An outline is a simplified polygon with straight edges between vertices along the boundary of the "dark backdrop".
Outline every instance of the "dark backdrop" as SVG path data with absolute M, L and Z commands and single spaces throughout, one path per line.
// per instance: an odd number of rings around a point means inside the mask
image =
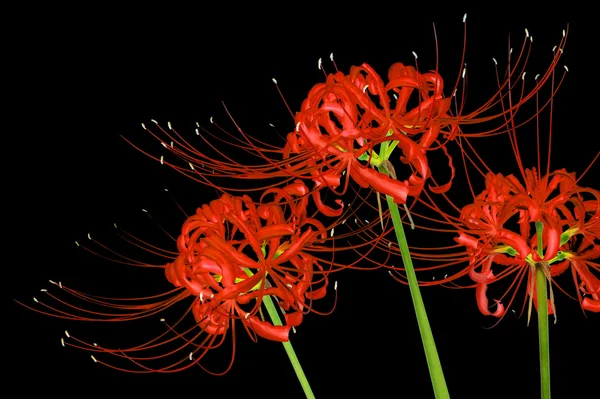
M 316 64 L 321 56 L 328 71 L 334 70 L 327 58 L 332 51 L 341 70 L 367 61 L 383 75 L 392 62 L 413 63 L 412 51 L 418 52 L 421 71 L 436 68 L 432 25 L 435 21 L 440 47 L 440 72 L 455 78 L 461 63 L 464 11 L 418 13 L 370 3 L 354 10 L 298 9 L 302 4 L 283 10 L 198 9 L 175 16 L 159 8 L 132 15 L 109 9 L 41 10 L 30 14 L 8 40 L 15 52 L 4 61 L 15 68 L 7 80 L 10 87 L 16 89 L 9 100 L 16 113 L 5 117 L 18 124 L 4 139 L 4 156 L 13 158 L 5 168 L 11 187 L 5 195 L 17 202 L 7 209 L 9 220 L 18 220 L 5 249 L 15 258 L 5 268 L 11 298 L 29 303 L 50 278 L 100 294 L 153 284 L 162 274 L 137 274 L 83 252 L 73 241 L 86 239 L 87 232 L 110 241 L 113 221 L 133 232 L 147 233 L 148 220 L 140 208 L 145 208 L 174 235 L 184 220 L 164 188 L 189 212 L 217 194 L 157 164 L 127 144 L 121 134 L 156 153 L 160 151 L 139 126 L 153 118 L 191 136 L 196 120 L 208 127 L 211 115 L 233 131 L 220 101 L 224 101 L 244 130 L 259 137 L 273 122 L 284 135 L 294 125 L 271 80 L 275 76 L 291 108 L 296 110 L 312 85 L 324 79 Z M 28 311 L 11 301 L 4 303 L 11 316 L 5 319 L 8 386 L 28 395 L 55 392 L 67 398 L 96 394 L 179 395 L 202 397 L 222 397 L 302 398 L 302 391 L 280 345 L 262 340 L 254 345 L 240 329 L 234 368 L 224 377 L 211 377 L 198 368 L 173 375 L 131 375 L 108 370 L 92 362 L 87 353 L 59 346 L 64 329 L 83 338 L 119 342 L 120 336 L 143 333 L 135 326 L 95 327 L 57 320 Z M 391 280 L 383 270 L 367 273 L 339 273 L 339 300 L 332 316 L 309 315 L 291 339 L 318 398 L 349 397 L 433 397 L 408 289 Z M 571 23 L 563 62 L 571 70 L 557 99 L 554 164 L 581 172 L 598 150 L 590 92 L 598 85 L 589 79 L 586 28 L 568 8 L 550 17 L 501 11 L 468 14 L 467 44 L 470 102 L 494 90 L 492 57 L 505 59 L 509 33 L 519 46 L 526 27 L 535 37 L 531 71 L 547 62 L 552 45 L 559 41 L 561 30 Z M 452 397 L 460 398 L 538 397 L 537 334 L 535 322 L 527 328 L 525 318 L 507 317 L 497 326 L 478 313 L 473 290 L 448 290 L 437 287 L 422 290 Z M 598 314 L 583 315 L 577 304 L 558 292 L 559 320 L 550 329 L 554 398 L 570 398 L 594 391 L 598 372 Z M 511 154 L 501 155 L 493 151 L 487 155 L 497 163 L 515 164 Z M 592 187 L 597 181 L 597 164 L 584 182 Z

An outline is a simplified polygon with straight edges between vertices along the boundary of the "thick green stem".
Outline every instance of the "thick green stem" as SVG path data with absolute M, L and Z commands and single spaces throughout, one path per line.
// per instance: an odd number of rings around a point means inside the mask
M 538 326 L 540 365 L 541 387 L 541 395 L 542 399 L 550 399 L 550 362 L 549 339 L 548 306 L 546 282 L 546 276 L 543 268 L 543 264 L 538 263 L 536 266 L 536 278 L 537 300 Z
M 547 262 L 537 262 L 535 265 L 537 297 L 538 329 L 540 367 L 541 395 L 542 399 L 550 399 L 550 361 L 549 338 L 548 307 L 546 280 L 546 268 L 549 267 Z M 535 224 L 537 237 L 538 251 L 538 256 L 543 257 L 543 230 L 544 226 L 542 221 L 538 220 Z
M 430 375 L 436 399 L 445 399 L 450 397 L 445 380 L 444 376 L 431 329 L 421 295 L 416 275 L 414 269 L 398 208 L 392 196 L 386 196 L 387 201 L 394 227 L 408 281 L 409 288 L 415 311 L 428 365 Z
M 282 343 L 296 374 L 298 379 L 303 389 L 305 394 L 308 399 L 314 399 L 315 397 L 294 350 L 290 341 Z M 270 296 L 267 295 L 263 297 L 263 302 L 272 321 L 273 325 L 282 325 L 282 323 L 273 301 Z

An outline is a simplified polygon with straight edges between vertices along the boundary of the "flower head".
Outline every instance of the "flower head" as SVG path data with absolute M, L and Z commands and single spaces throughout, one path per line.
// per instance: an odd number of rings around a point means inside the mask
M 163 269 L 167 279 L 174 287 L 161 294 L 131 298 L 114 298 L 94 296 L 74 290 L 61 283 L 52 282 L 59 290 L 44 290 L 44 300 L 35 299 L 35 306 L 23 305 L 41 313 L 64 319 L 104 322 L 125 322 L 142 319 L 184 306 L 183 315 L 174 323 L 161 319 L 167 329 L 144 342 L 127 347 L 121 343 L 115 348 L 82 340 L 70 334 L 61 340 L 63 344 L 91 351 L 95 361 L 116 369 L 134 372 L 174 372 L 198 365 L 212 351 L 222 346 L 229 332 L 235 341 L 235 324 L 241 323 L 254 341 L 258 337 L 281 342 L 287 341 L 290 329 L 299 326 L 305 314 L 314 310 L 313 301 L 324 297 L 329 283 L 328 274 L 331 267 L 309 253 L 327 238 L 325 226 L 307 215 L 308 189 L 301 181 L 280 188 L 266 189 L 259 203 L 254 203 L 249 196 L 238 197 L 226 195 L 198 208 L 195 214 L 187 218 L 176 241 L 177 252 L 166 251 L 123 232 L 122 237 L 135 246 L 170 261 L 161 265 L 137 261 L 93 240 L 102 249 L 116 257 L 116 262 L 149 268 Z M 276 302 L 275 312 L 281 312 L 285 322 L 265 320 L 260 305 L 273 306 L 272 297 Z M 230 362 L 225 373 L 232 365 L 235 349 L 234 343 Z M 90 251 L 108 259 L 106 254 L 84 247 Z M 112 356 L 112 361 L 104 360 L 107 354 Z
M 560 169 L 540 179 L 536 169 L 525 171 L 526 180 L 524 185 L 513 175 L 505 177 L 499 174 L 487 174 L 486 179 L 486 189 L 476 197 L 474 202 L 462 209 L 461 216 L 464 226 L 456 241 L 465 246 L 470 259 L 468 273 L 477 286 L 477 301 L 480 311 L 485 315 L 503 316 L 504 308 L 500 302 L 493 313 L 489 311 L 486 293 L 489 284 L 512 275 L 518 285 L 527 274 L 528 294 L 536 301 L 535 291 L 536 283 L 533 271 L 536 267 L 544 267 L 549 279 L 558 276 L 571 267 L 574 282 L 578 290 L 577 294 L 584 310 L 600 311 L 600 281 L 591 270 L 599 270 L 597 265 L 592 262 L 598 255 L 600 248 L 600 235 L 597 230 L 600 219 L 600 191 L 578 186 L 574 175 Z
M 337 188 L 343 174 L 352 179 L 362 187 L 371 187 L 381 193 L 393 196 L 396 202 L 405 203 L 408 196 L 418 196 L 430 174 L 426 152 L 442 133 L 447 139 L 457 133 L 457 122 L 449 116 L 450 99 L 444 98 L 442 77 L 436 72 L 421 74 L 414 68 L 398 62 L 389 68 L 387 85 L 369 64 L 351 68 L 348 76 L 341 72 L 329 75 L 325 83 L 318 84 L 313 87 L 304 101 L 300 112 L 295 115 L 296 130 L 289 134 L 283 157 L 304 152 L 308 153 L 306 161 L 312 178 L 317 187 L 326 186 Z M 375 168 L 385 168 L 384 163 L 396 146 L 402 151 L 402 160 L 412 171 L 406 181 L 397 180 L 393 171 L 379 171 Z M 376 146 L 386 143 L 380 155 L 375 152 Z M 409 100 L 416 101 L 416 105 L 409 107 Z
M 184 224 L 177 242 L 179 253 L 175 261 L 166 266 L 167 279 L 176 286 L 183 287 L 194 299 L 192 310 L 199 326 L 208 332 L 215 334 L 225 334 L 233 320 L 240 320 L 247 330 L 267 339 L 278 341 L 287 341 L 290 328 L 299 325 L 312 300 L 322 298 L 325 294 L 328 280 L 323 268 L 312 255 L 304 250 L 326 236 L 324 226 L 319 222 L 306 216 L 307 197 L 295 203 L 293 197 L 306 195 L 308 190 L 300 181 L 281 189 L 271 189 L 264 193 L 263 198 L 274 195 L 274 200 L 256 206 L 248 196 L 236 197 L 225 195 L 200 208 Z M 265 295 L 270 295 L 277 299 L 281 308 L 285 311 L 285 325 L 278 326 L 259 318 L 260 306 Z
M 314 202 L 325 215 L 337 217 L 342 214 L 343 202 L 337 197 L 333 206 L 325 205 L 321 193 L 325 186 L 340 194 L 344 193 L 352 180 L 360 187 L 391 195 L 397 203 L 404 204 L 409 197 L 417 198 L 429 180 L 432 192 L 443 193 L 449 189 L 454 177 L 454 165 L 445 145 L 457 138 L 479 137 L 502 134 L 514 127 L 512 121 L 547 83 L 552 82 L 553 95 L 560 83 L 554 88 L 554 71 L 560 59 L 567 35 L 565 31 L 546 71 L 535 77 L 535 86 L 526 88 L 525 71 L 532 47 L 532 38 L 526 30 L 520 52 L 509 52 L 506 71 L 500 72 L 496 61 L 497 90 L 470 110 L 465 106 L 467 73 L 463 62 L 452 84 L 446 87 L 437 67 L 431 71 L 422 73 L 415 67 L 399 62 L 389 68 L 386 82 L 368 63 L 351 67 L 347 74 L 340 71 L 326 75 L 325 82 L 316 84 L 306 97 L 299 112 L 289 111 L 295 119 L 284 142 L 279 144 L 276 130 L 262 137 L 253 137 L 245 132 L 226 109 L 237 133 L 231 133 L 210 119 L 217 132 L 213 132 L 199 124 L 196 133 L 202 142 L 198 144 L 180 134 L 169 124 L 167 130 L 154 121 L 157 128 L 143 127 L 182 162 L 174 161 L 165 156 L 148 155 L 195 180 L 226 193 L 240 192 L 239 182 L 244 180 L 244 186 L 257 182 L 256 190 L 288 184 L 296 179 L 311 180 Z M 446 182 L 437 183 L 430 170 L 429 151 L 441 149 L 448 160 L 450 175 Z M 229 178 L 235 183 L 225 187 L 220 179 Z M 396 146 L 401 153 L 396 158 L 391 155 Z M 462 62 L 466 55 L 466 45 L 463 49 Z

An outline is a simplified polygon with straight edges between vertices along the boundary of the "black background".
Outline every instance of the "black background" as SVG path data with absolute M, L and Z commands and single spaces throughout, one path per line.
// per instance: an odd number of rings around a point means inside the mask
M 217 194 L 162 167 L 127 144 L 121 135 L 156 153 L 160 150 L 146 135 L 139 124 L 171 121 L 180 132 L 192 135 L 196 120 L 207 126 L 212 115 L 233 131 L 220 101 L 224 101 L 244 130 L 259 137 L 273 122 L 284 135 L 294 125 L 271 80 L 275 76 L 291 108 L 297 109 L 311 86 L 324 78 L 316 63 L 321 56 L 328 71 L 334 71 L 327 58 L 332 51 L 341 70 L 367 61 L 383 76 L 393 61 L 413 62 L 412 50 L 418 53 L 420 70 L 436 68 L 432 22 L 436 24 L 440 49 L 440 73 L 452 81 L 459 71 L 463 36 L 462 11 L 414 13 L 369 2 L 354 10 L 238 9 L 184 11 L 177 15 L 158 8 L 131 15 L 108 9 L 38 11 L 7 37 L 12 55 L 4 61 L 12 68 L 7 78 L 11 114 L 4 116 L 17 124 L 4 138 L 5 171 L 10 184 L 8 220 L 18 220 L 5 251 L 10 252 L 7 281 L 10 297 L 5 306 L 11 315 L 4 323 L 9 385 L 24 394 L 43 394 L 55 391 L 67 398 L 90 394 L 191 395 L 198 397 L 225 397 L 300 398 L 304 396 L 280 344 L 260 340 L 256 345 L 240 332 L 235 364 L 227 376 L 213 377 L 196 368 L 174 375 L 131 375 L 108 370 L 92 362 L 88 354 L 59 346 L 64 329 L 89 340 L 118 340 L 128 334 L 139 334 L 137 327 L 98 328 L 51 319 L 20 307 L 12 299 L 28 302 L 51 279 L 103 294 L 103 288 L 127 291 L 127 285 L 164 284 L 162 273 L 133 273 L 84 253 L 73 244 L 88 234 L 109 239 L 114 221 L 134 232 L 148 223 L 142 207 L 175 235 L 184 218 L 163 191 L 165 187 L 189 213 Z M 339 300 L 332 316 L 309 315 L 291 339 L 317 398 L 351 397 L 433 397 L 408 289 L 391 280 L 384 271 L 364 273 L 350 271 L 339 275 Z M 581 172 L 598 151 L 591 94 L 598 84 L 588 77 L 587 32 L 577 15 L 567 9 L 550 17 L 504 11 L 469 14 L 467 22 L 467 56 L 471 102 L 494 89 L 492 57 L 505 59 L 509 33 L 520 46 L 525 27 L 535 36 L 530 72 L 547 64 L 552 46 L 560 40 L 561 30 L 570 22 L 569 37 L 561 65 L 568 64 L 570 72 L 556 100 L 554 165 Z M 478 313 L 473 290 L 448 290 L 438 287 L 422 289 L 451 396 L 455 398 L 538 397 L 539 375 L 536 325 L 526 326 L 526 318 L 506 317 L 498 326 Z M 598 314 L 583 315 L 577 303 L 558 293 L 559 320 L 550 330 L 553 398 L 569 398 L 593 392 L 598 374 Z M 513 155 L 488 152 L 493 165 L 514 164 Z M 597 164 L 581 184 L 597 185 Z

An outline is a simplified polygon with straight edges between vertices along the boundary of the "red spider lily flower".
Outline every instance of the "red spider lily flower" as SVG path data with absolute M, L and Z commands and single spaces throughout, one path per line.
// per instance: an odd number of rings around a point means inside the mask
M 183 163 L 173 162 L 163 156 L 148 155 L 197 181 L 225 192 L 240 191 L 238 183 L 228 187 L 215 183 L 215 179 L 252 180 L 260 182 L 257 190 L 288 183 L 296 179 L 313 180 L 313 199 L 324 215 L 336 217 L 341 215 L 343 204 L 340 198 L 332 208 L 325 204 L 320 194 L 324 186 L 335 190 L 343 185 L 342 195 L 352 180 L 362 187 L 390 195 L 400 204 L 406 203 L 407 198 L 418 196 L 428 179 L 433 182 L 432 191 L 443 193 L 449 189 L 454 177 L 453 161 L 446 149 L 447 142 L 462 137 L 497 135 L 512 128 L 511 119 L 548 83 L 560 59 L 567 35 L 565 31 L 546 71 L 536 77 L 536 85 L 531 88 L 526 87 L 525 71 L 532 46 L 532 39 L 527 31 L 520 51 L 508 55 L 508 65 L 503 75 L 497 70 L 498 87 L 496 92 L 470 112 L 465 107 L 466 90 L 459 90 L 466 80 L 466 66 L 460 70 L 450 90 L 444 93 L 444 81 L 437 70 L 421 73 L 417 68 L 396 62 L 389 68 L 387 83 L 367 64 L 352 67 L 348 74 L 339 71 L 328 75 L 325 82 L 314 86 L 304 101 L 300 112 L 293 113 L 294 127 L 282 145 L 277 145 L 273 137 L 258 139 L 246 134 L 227 111 L 239 134 L 233 134 L 210 120 L 220 132 L 214 133 L 198 125 L 196 132 L 202 141 L 198 146 L 172 128 L 165 129 L 156 123 L 157 130 L 144 125 L 144 129 L 161 142 L 165 149 L 180 159 Z M 451 176 L 446 183 L 438 184 L 433 180 L 427 153 L 440 148 L 448 158 Z M 398 146 L 403 168 L 389 162 L 391 153 Z M 486 127 L 475 131 L 463 130 L 476 125 Z M 238 161 L 236 155 L 239 151 L 245 158 L 244 162 Z M 499 120 L 495 125 L 480 124 Z M 218 144 L 225 144 L 227 149 L 220 148 Z
M 173 325 L 162 319 L 167 330 L 141 344 L 119 349 L 88 343 L 69 334 L 61 340 L 63 344 L 91 351 L 95 361 L 116 369 L 140 373 L 151 372 L 175 372 L 197 365 L 206 368 L 200 362 L 212 350 L 222 346 L 229 331 L 234 341 L 230 364 L 224 372 L 231 368 L 235 352 L 235 326 L 239 321 L 254 341 L 259 337 L 280 342 L 288 341 L 289 330 L 301 324 L 304 314 L 314 311 L 312 301 L 324 298 L 329 283 L 327 266 L 309 252 L 327 238 L 325 227 L 318 221 L 307 216 L 308 188 L 300 181 L 284 187 L 265 190 L 259 203 L 253 203 L 249 196 L 237 197 L 227 195 L 202 206 L 186 220 L 177 241 L 177 253 L 169 253 L 127 234 L 125 239 L 136 246 L 171 259 L 166 265 L 153 265 L 133 261 L 130 256 L 119 256 L 118 262 L 147 267 L 163 268 L 168 281 L 176 287 L 162 294 L 136 298 L 119 299 L 93 296 L 76 291 L 60 283 L 52 283 L 60 287 L 58 292 L 44 290 L 47 299 L 41 300 L 35 299 L 36 306 L 22 305 L 41 313 L 64 319 L 109 322 L 137 320 L 158 314 L 191 300 L 183 316 Z M 278 325 L 263 318 L 261 306 L 266 296 L 274 298 L 284 316 L 284 325 Z M 126 364 L 104 361 L 101 356 L 108 354 Z M 103 248 L 117 255 L 113 250 L 98 243 Z M 193 323 L 186 315 L 193 314 Z M 62 295 L 70 295 L 70 300 L 64 299 Z
M 461 218 L 464 225 L 456 241 L 466 247 L 470 262 L 468 273 L 476 285 L 478 307 L 483 314 L 500 317 L 504 314 L 504 307 L 498 300 L 495 312 L 490 312 L 486 292 L 490 284 L 514 274 L 517 285 L 521 283 L 525 275 L 528 275 L 527 292 L 536 303 L 536 282 L 533 271 L 537 267 L 546 267 L 549 278 L 556 277 L 571 267 L 573 278 L 578 289 L 578 297 L 584 310 L 600 311 L 600 281 L 591 270 L 600 271 L 599 266 L 591 261 L 598 257 L 600 246 L 600 235 L 597 230 L 600 219 L 600 191 L 578 186 L 574 175 L 560 169 L 540 179 L 537 170 L 525 170 L 526 181 L 524 185 L 513 175 L 505 177 L 499 174 L 487 174 L 486 179 L 486 189 L 476 197 L 474 202 L 461 210 Z M 539 232 L 531 228 L 537 222 L 543 225 L 542 236 L 538 237 Z M 539 248 L 540 237 L 543 246 Z M 581 299 L 585 293 L 588 297 Z M 549 312 L 554 313 L 551 306 Z
M 556 82 L 555 70 L 558 59 L 557 54 L 563 51 L 564 39 L 554 53 L 553 61 L 541 80 L 536 80 L 535 87 L 528 91 L 523 83 L 522 90 L 514 90 L 509 80 L 499 81 L 498 100 L 503 110 L 512 110 L 502 114 L 505 122 L 497 129 L 470 134 L 464 132 L 465 125 L 482 122 L 477 113 L 464 114 L 459 124 L 460 130 L 455 140 L 465 167 L 465 182 L 473 197 L 469 205 L 458 205 L 445 192 L 436 200 L 425 190 L 417 202 L 425 208 L 410 209 L 413 217 L 422 219 L 416 226 L 428 233 L 455 234 L 457 245 L 415 248 L 410 252 L 413 259 L 423 261 L 417 268 L 420 273 L 422 285 L 444 285 L 456 288 L 458 278 L 468 276 L 473 284 L 466 285 L 476 289 L 477 304 L 482 314 L 502 317 L 515 299 L 516 291 L 527 275 L 527 294 L 536 302 L 534 270 L 541 267 L 552 284 L 567 294 L 556 278 L 570 268 L 582 309 L 597 311 L 598 289 L 598 265 L 594 261 L 598 256 L 598 190 L 580 186 L 575 176 L 562 169 L 550 172 L 550 154 L 552 135 L 549 136 L 546 174 L 541 173 L 541 161 L 539 119 L 541 113 L 547 111 L 551 117 L 554 97 L 565 76 Z M 494 173 L 474 147 L 472 137 L 495 136 L 508 136 L 521 176 Z M 527 122 L 537 120 L 537 169 L 525 170 L 519 148 L 517 134 Z M 520 110 L 511 106 L 528 100 L 532 95 L 534 100 L 535 110 L 534 117 L 519 115 Z M 467 168 L 470 163 L 485 180 L 485 190 L 476 195 L 473 188 L 474 180 Z M 505 282 L 504 292 L 490 309 L 488 288 L 501 286 Z M 512 66 L 510 53 L 507 75 L 515 74 L 524 78 L 527 71 Z M 542 80 L 551 84 L 548 100 L 540 101 Z M 432 275 L 430 280 L 423 278 L 427 273 L 445 272 L 443 279 Z M 521 53 L 518 58 L 528 58 L 529 52 Z M 508 296 L 510 300 L 506 308 L 502 300 Z M 404 282 L 401 274 L 393 274 L 399 281 Z M 451 211 L 444 209 L 445 205 L 451 206 Z
M 338 72 L 328 76 L 326 82 L 313 87 L 296 116 L 296 130 L 288 135 L 288 141 L 284 151 L 284 158 L 306 151 L 310 152 L 310 173 L 317 186 L 338 187 L 343 173 L 363 187 L 371 187 L 380 193 L 392 195 L 397 203 L 405 203 L 408 195 L 417 197 L 430 173 L 425 153 L 442 133 L 446 138 L 456 135 L 458 123 L 449 116 L 450 99 L 443 97 L 443 79 L 435 72 L 420 74 L 412 67 L 396 62 L 388 72 L 389 81 L 386 85 L 378 74 L 367 64 L 357 67 L 352 67 L 348 75 Z M 412 172 L 408 180 L 400 181 L 374 169 L 387 160 L 388 155 L 374 153 L 375 146 L 390 142 L 401 149 L 403 162 L 411 166 Z M 418 105 L 411 109 L 407 109 L 411 96 L 419 99 Z M 391 100 L 390 91 L 396 99 Z
M 444 193 L 444 198 L 453 209 L 449 212 L 444 210 L 441 203 L 425 192 L 424 199 L 419 199 L 420 204 L 437 214 L 441 219 L 414 212 L 414 216 L 439 223 L 438 227 L 426 227 L 428 232 L 455 233 L 456 247 L 445 246 L 447 253 L 442 254 L 435 249 L 420 248 L 414 255 L 418 259 L 436 263 L 431 266 L 419 266 L 420 272 L 445 271 L 444 278 L 433 281 L 420 280 L 423 285 L 448 285 L 455 288 L 459 277 L 468 276 L 474 284 L 466 286 L 475 288 L 478 307 L 483 314 L 502 317 L 515 299 L 517 291 L 527 275 L 527 292 L 533 303 L 537 303 L 535 271 L 540 268 L 551 283 L 550 287 L 556 287 L 570 296 L 558 277 L 570 268 L 573 282 L 577 289 L 577 298 L 583 310 L 598 312 L 600 295 L 599 264 L 595 261 L 600 255 L 600 191 L 579 185 L 580 180 L 600 156 L 598 152 L 586 170 L 579 178 L 563 169 L 550 172 L 550 154 L 552 135 L 549 136 L 547 161 L 545 176 L 540 172 L 541 162 L 539 118 L 542 111 L 536 98 L 537 142 L 537 168 L 525 169 L 521 158 L 516 127 L 521 125 L 512 116 L 508 121 L 513 127 L 508 134 L 521 176 L 493 173 L 467 137 L 458 140 L 465 165 L 466 181 L 473 196 L 471 203 L 460 208 Z M 485 189 L 475 196 L 472 179 L 466 168 L 467 162 L 471 163 L 485 179 Z M 504 292 L 490 309 L 488 288 L 503 286 Z M 549 312 L 555 313 L 552 288 Z M 506 308 L 502 302 L 505 297 L 510 298 Z M 552 99 L 548 112 L 552 119 Z M 463 268 L 465 260 L 470 264 Z M 458 266 L 457 273 L 451 270 Z
M 192 309 L 198 325 L 212 334 L 224 334 L 230 326 L 230 319 L 239 319 L 247 330 L 267 339 L 278 341 L 287 341 L 290 328 L 299 325 L 304 311 L 311 306 L 309 301 L 322 298 L 325 294 L 328 280 L 323 268 L 313 256 L 302 249 L 326 237 L 325 227 L 319 222 L 306 217 L 307 196 L 297 203 L 293 203 L 293 196 L 305 196 L 308 190 L 303 183 L 299 182 L 280 189 L 274 188 L 265 192 L 262 198 L 274 193 L 275 201 L 255 206 L 249 197 L 233 197 L 226 195 L 200 208 L 185 222 L 177 243 L 179 255 L 174 262 L 167 265 L 166 270 L 168 280 L 178 287 L 184 287 L 195 299 Z M 281 308 L 285 310 L 286 325 L 276 326 L 269 322 L 259 320 L 258 313 L 264 295 L 278 297 Z M 285 201 L 290 209 L 290 215 L 286 215 L 281 205 Z

